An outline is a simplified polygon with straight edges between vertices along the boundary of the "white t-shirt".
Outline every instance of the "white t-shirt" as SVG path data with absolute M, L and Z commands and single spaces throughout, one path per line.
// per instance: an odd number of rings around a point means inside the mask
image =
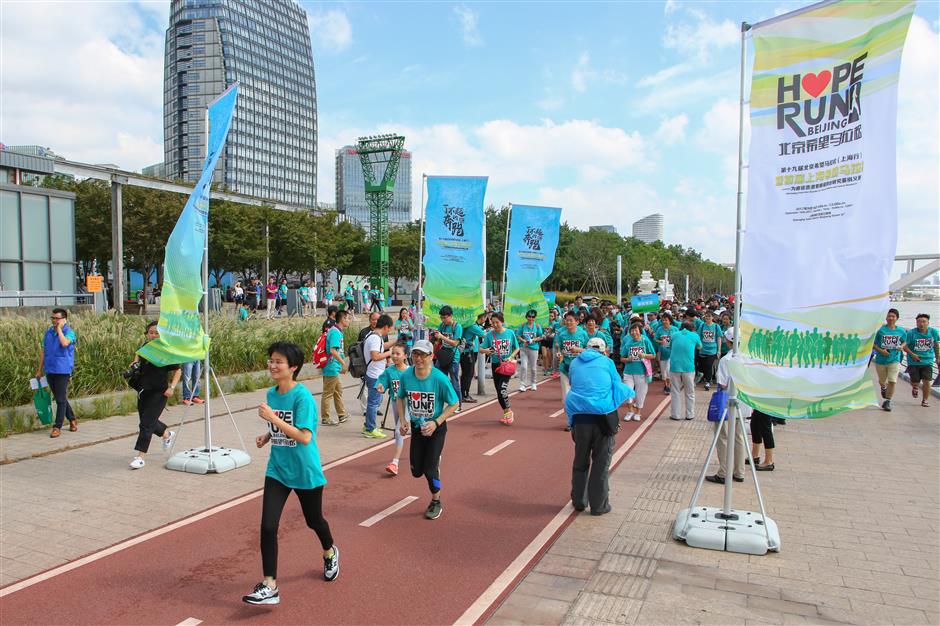
M 386 367 L 385 359 L 372 360 L 372 352 L 377 352 L 382 353 L 384 349 L 382 337 L 378 333 L 373 333 L 365 340 L 364 345 L 365 358 L 368 363 L 366 375 L 370 378 L 376 379 L 382 374 Z
M 725 356 L 720 359 L 718 363 L 717 374 L 717 385 L 727 388 L 731 380 L 729 368 L 729 361 L 733 355 L 729 351 Z M 751 417 L 753 409 L 742 401 L 738 402 L 743 418 Z

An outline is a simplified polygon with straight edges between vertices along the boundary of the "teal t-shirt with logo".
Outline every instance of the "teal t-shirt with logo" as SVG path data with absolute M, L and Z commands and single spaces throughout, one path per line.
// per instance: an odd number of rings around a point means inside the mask
M 381 385 L 382 389 L 382 393 L 389 391 L 392 398 L 397 397 L 401 382 L 401 376 L 408 368 L 400 370 L 393 365 L 388 367 L 381 373 L 377 379 L 377 385 Z
M 921 359 L 918 361 L 909 358 L 909 365 L 919 366 L 932 365 L 935 360 L 935 355 L 934 346 L 940 341 L 940 337 L 936 328 L 928 327 L 927 333 L 921 333 L 915 328 L 908 331 L 907 338 L 907 342 L 908 349 L 915 353 Z
M 495 351 L 489 358 L 493 364 L 498 364 L 503 361 L 507 360 L 514 351 L 520 347 L 515 333 L 505 328 L 500 334 L 492 330 L 488 332 L 481 346 L 482 348 L 491 349 L 495 349 Z
M 703 323 L 699 330 L 699 335 L 702 343 L 701 352 L 702 355 L 717 355 L 719 348 L 719 344 L 721 336 L 721 328 L 717 323 L 707 324 Z
M 902 358 L 901 346 L 906 342 L 908 332 L 902 328 L 897 326 L 891 330 L 887 325 L 883 325 L 877 332 L 875 336 L 874 345 L 889 352 L 887 356 L 883 355 L 879 352 L 875 352 L 874 363 L 881 365 L 885 365 L 893 363 L 899 363 Z
M 527 323 L 523 323 L 516 332 L 519 337 L 528 341 L 528 344 L 523 344 L 523 347 L 533 350 L 539 350 L 539 343 L 531 341 L 535 338 L 542 336 L 543 332 L 542 326 L 540 324 L 536 323 L 531 326 Z
M 333 347 L 339 350 L 340 354 L 344 354 L 344 337 L 342 331 L 334 326 L 328 329 L 327 333 L 326 346 L 327 354 L 331 354 Z M 322 370 L 323 376 L 337 376 L 341 373 L 342 365 L 336 358 L 330 356 L 329 360 Z
M 571 348 L 586 348 L 588 337 L 587 333 L 583 328 L 577 327 L 574 333 L 569 333 L 566 327 L 562 327 L 557 331 L 554 346 L 556 351 L 560 351 L 563 357 L 559 370 L 567 375 L 570 364 L 577 355 L 571 352 Z
M 267 403 L 282 420 L 296 428 L 309 430 L 313 435 L 311 441 L 305 445 L 291 439 L 268 421 L 271 449 L 266 475 L 293 489 L 314 489 L 326 484 L 316 440 L 318 420 L 318 414 L 315 400 L 309 390 L 303 385 L 298 383 L 288 393 L 280 394 L 276 387 L 269 389 L 267 396 Z
M 675 326 L 671 325 L 668 329 L 661 325 L 655 333 L 654 338 L 658 347 L 659 358 L 664 361 L 670 359 L 671 355 L 671 343 L 672 337 L 679 331 Z
M 624 374 L 639 375 L 646 375 L 646 369 L 642 359 L 644 354 L 656 354 L 652 344 L 646 335 L 641 335 L 640 340 L 635 340 L 630 334 L 626 334 L 622 339 L 620 356 L 625 358 L 630 357 L 641 360 L 628 362 L 624 364 Z
M 458 403 L 458 397 L 447 375 L 436 368 L 432 368 L 428 376 L 424 380 L 418 379 L 412 366 L 400 374 L 400 386 L 398 392 L 398 397 L 403 399 L 412 426 L 418 427 L 426 421 L 432 421 L 443 413 L 445 406 Z
M 700 336 L 693 332 L 683 329 L 672 336 L 671 342 L 670 371 L 674 373 L 687 373 L 695 371 L 695 352 L 696 348 L 701 348 L 702 344 Z
M 463 331 L 461 325 L 455 322 L 448 325 L 442 323 L 438 325 L 438 330 L 440 334 L 450 339 L 461 339 L 463 336 Z M 459 346 L 447 346 L 453 348 L 455 352 L 455 361 L 459 359 L 461 352 Z

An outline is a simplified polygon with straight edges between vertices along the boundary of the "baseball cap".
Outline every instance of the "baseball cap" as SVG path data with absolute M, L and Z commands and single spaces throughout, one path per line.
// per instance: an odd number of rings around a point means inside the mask
M 735 333 L 735 328 L 731 325 L 724 333 L 724 338 L 728 341 L 732 342 L 734 341 Z
M 422 352 L 426 354 L 434 354 L 433 346 L 430 341 L 426 340 L 420 340 L 415 342 L 412 348 L 412 351 L 418 351 Z
M 607 347 L 604 339 L 599 337 L 589 339 L 587 343 L 587 349 L 594 349 L 600 351 L 605 351 Z

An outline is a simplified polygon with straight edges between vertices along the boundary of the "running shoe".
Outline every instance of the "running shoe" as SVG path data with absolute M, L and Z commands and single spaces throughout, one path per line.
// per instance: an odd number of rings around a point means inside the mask
M 513 416 L 513 412 L 510 410 L 505 411 L 503 416 L 500 420 L 501 424 L 508 426 L 512 425 L 514 420 Z
M 893 409 L 891 409 L 890 399 L 885 399 L 882 405 L 882 409 L 889 412 Z
M 363 431 L 363 436 L 370 438 L 383 439 L 388 436 L 379 429 L 377 428 L 371 431 Z
M 338 416 L 338 423 L 340 424 L 344 423 L 348 420 L 348 416 L 344 415 L 340 416 Z
M 175 441 L 176 435 L 176 431 L 170 430 L 167 437 L 162 439 L 162 445 L 165 452 L 171 449 Z
M 537 384 L 532 384 L 530 388 L 531 391 L 537 391 Z
M 623 421 L 628 422 L 632 420 L 633 413 L 631 412 L 627 412 L 629 413 L 626 413 L 623 419 Z
M 391 462 L 386 466 L 385 471 L 392 476 L 398 476 L 398 463 Z
M 463 399 L 463 402 L 468 403 L 478 403 L 477 399 L 476 399 L 472 397 L 468 396 Z
M 204 404 L 204 400 L 202 399 L 198 396 L 193 396 L 192 399 L 192 403 L 198 405 Z
M 442 513 L 442 506 L 440 500 L 434 499 L 430 503 L 426 510 L 425 517 L 430 520 L 434 520 L 440 517 Z
M 142 457 L 138 456 L 133 459 L 130 463 L 130 469 L 139 469 L 145 467 L 145 462 Z
M 519 392 L 524 392 L 528 389 L 526 385 L 520 385 L 519 388 Z
M 665 387 L 664 390 L 664 394 L 666 395 L 670 395 L 671 391 L 670 387 Z
M 633 416 L 633 421 L 641 421 L 642 418 L 640 413 L 634 413 Z
M 557 379 L 560 377 L 560 373 L 556 371 L 552 375 L 552 380 Z
M 704 389 L 705 391 L 709 391 L 711 386 L 709 382 L 706 382 L 704 385 Z
M 333 548 L 333 555 L 329 557 L 324 557 L 324 579 L 327 581 L 333 581 L 338 577 L 339 571 L 339 552 L 338 548 L 334 543 Z
M 279 604 L 279 590 L 271 588 L 262 582 L 256 585 L 250 594 L 243 596 L 243 602 L 254 605 L 274 605 Z

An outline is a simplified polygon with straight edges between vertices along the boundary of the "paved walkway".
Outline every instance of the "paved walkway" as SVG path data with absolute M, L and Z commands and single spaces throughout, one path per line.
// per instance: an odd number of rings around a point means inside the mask
M 612 513 L 602 517 L 579 515 L 490 618 L 489 624 L 602 624 L 755 623 L 940 624 L 940 494 L 938 490 L 940 432 L 936 397 L 928 410 L 911 400 L 908 386 L 901 383 L 892 414 L 873 408 L 813 421 L 794 421 L 776 429 L 777 450 L 776 471 L 759 474 L 769 514 L 780 527 L 782 551 L 754 556 L 692 548 L 671 538 L 674 515 L 687 506 L 714 432 L 705 420 L 707 395 L 699 389 L 696 421 L 676 422 L 660 418 L 611 476 Z M 734 501 L 736 508 L 758 511 L 750 474 L 744 484 L 735 484 Z M 700 504 L 720 507 L 724 487 L 706 482 Z M 559 471 L 567 470 L 568 459 L 559 462 Z

